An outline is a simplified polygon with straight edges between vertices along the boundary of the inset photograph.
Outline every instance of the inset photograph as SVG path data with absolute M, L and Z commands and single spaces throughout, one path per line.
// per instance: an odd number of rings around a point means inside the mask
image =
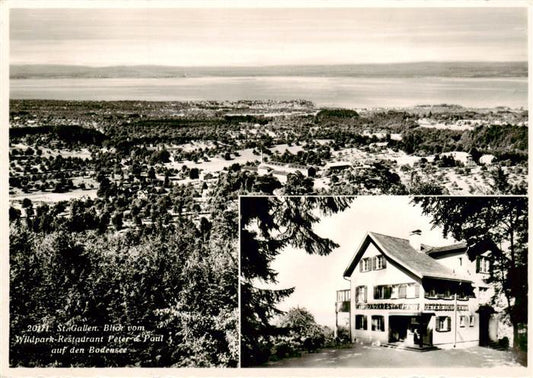
M 241 367 L 308 368 L 314 367 L 387 368 L 410 367 L 463 368 L 523 367 L 527 365 L 527 297 L 528 209 L 526 197 L 341 197 L 240 197 L 241 295 Z

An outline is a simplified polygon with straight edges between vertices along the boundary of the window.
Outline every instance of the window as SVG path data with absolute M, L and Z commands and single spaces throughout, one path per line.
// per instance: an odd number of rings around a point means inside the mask
M 414 283 L 410 283 L 412 284 L 408 284 L 406 290 L 406 298 L 418 298 L 419 296 L 419 285 Z
M 371 270 L 370 262 L 370 258 L 364 258 L 361 260 L 360 267 L 360 271 L 362 272 L 366 272 Z
M 391 286 L 387 285 L 382 285 L 378 286 L 374 286 L 374 299 L 390 299 L 391 297 Z
M 392 285 L 391 290 L 391 299 L 397 299 L 398 297 L 398 290 L 399 286 L 397 285 Z
M 390 286 L 390 296 L 385 299 L 393 299 L 404 298 L 419 298 L 420 294 L 420 286 L 415 283 L 410 283 L 408 284 L 396 284 Z M 427 292 L 426 295 L 427 297 Z
M 407 296 L 407 286 L 406 284 L 403 284 L 399 285 L 399 291 L 398 298 L 406 298 Z
M 459 323 L 460 327 L 464 328 L 466 325 L 466 316 L 462 315 L 459 318 Z
M 436 331 L 441 332 L 449 332 L 451 329 L 451 318 L 448 316 L 440 316 L 436 318 Z
M 470 315 L 469 324 L 470 327 L 474 327 L 475 325 L 475 317 L 474 315 Z
M 373 315 L 372 318 L 372 331 L 381 331 L 381 332 L 385 331 L 384 318 L 383 316 L 377 315 Z
M 360 286 L 356 287 L 356 302 L 359 303 L 366 303 L 367 301 L 367 290 L 366 286 Z
M 349 302 L 350 300 L 350 290 L 337 290 L 337 302 Z
M 455 298 L 455 294 L 457 294 L 457 299 L 462 300 L 467 300 L 471 294 L 468 294 L 472 289 L 466 286 L 450 286 L 438 285 L 433 287 L 427 287 L 425 293 L 425 298 L 436 298 L 441 299 L 452 300 Z M 417 295 L 418 298 L 419 291 Z
M 355 329 L 363 330 L 367 330 L 368 329 L 367 322 L 367 316 L 363 315 L 356 315 L 355 318 Z
M 381 256 L 376 256 L 374 259 L 374 269 L 376 270 L 385 269 L 386 267 L 386 261 L 384 257 L 385 256 L 379 255 Z
M 460 300 L 467 300 L 470 298 L 469 297 L 473 296 L 473 290 L 471 287 L 467 287 L 467 286 L 462 285 L 458 288 L 457 295 L 457 299 Z
M 462 257 L 459 257 L 459 266 L 462 266 Z
M 478 256 L 476 263 L 477 267 L 476 272 L 479 273 L 489 273 L 490 271 L 490 259 L 486 256 Z

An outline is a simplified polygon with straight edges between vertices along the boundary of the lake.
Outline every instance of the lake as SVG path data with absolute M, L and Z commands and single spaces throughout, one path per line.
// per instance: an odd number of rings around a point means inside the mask
M 437 104 L 455 104 L 471 107 L 486 107 L 507 106 L 512 108 L 527 107 L 528 78 L 366 78 L 344 77 L 203 77 L 201 78 L 149 78 L 41 79 L 16 79 L 10 81 L 10 96 L 14 99 L 102 100 L 192 101 L 199 100 L 264 100 L 269 99 L 280 100 L 303 99 L 310 100 L 319 106 L 356 108 L 373 107 L 398 107 Z

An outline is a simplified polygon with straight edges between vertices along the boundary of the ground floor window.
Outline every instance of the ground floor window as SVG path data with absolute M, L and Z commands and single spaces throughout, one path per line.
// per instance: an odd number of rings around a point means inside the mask
M 385 331 L 384 317 L 379 315 L 373 315 L 372 318 L 372 331 Z
M 475 325 L 475 317 L 474 315 L 470 315 L 469 324 L 470 327 L 474 327 Z
M 362 330 L 367 330 L 367 316 L 365 315 L 356 315 L 355 318 L 355 329 Z
M 436 318 L 436 331 L 441 332 L 447 332 L 451 330 L 451 318 L 448 316 L 440 316 Z
M 466 325 L 466 316 L 461 315 L 459 319 L 459 323 L 460 327 L 465 327 Z

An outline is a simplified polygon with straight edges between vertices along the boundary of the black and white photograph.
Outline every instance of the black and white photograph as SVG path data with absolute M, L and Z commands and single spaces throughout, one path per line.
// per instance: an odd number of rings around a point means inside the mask
M 315 197 L 241 197 L 241 362 L 243 367 L 288 368 L 330 368 L 484 368 L 527 366 L 527 304 L 528 204 L 527 197 L 411 197 L 407 196 Z
M 0 375 L 21 376 L 31 368 L 115 368 L 135 369 L 140 374 L 169 374 L 182 368 L 194 374 L 223 371 L 235 375 L 252 373 L 251 367 L 304 368 L 504 367 L 523 375 L 527 366 L 528 104 L 528 17 L 531 5 L 526 1 L 457 1 L 453 7 L 439 1 L 259 1 L 73 0 L 0 0 L 0 53 L 3 185 L 4 211 L 1 295 L 3 349 Z M 38 369 L 42 372 L 66 374 L 67 369 Z

